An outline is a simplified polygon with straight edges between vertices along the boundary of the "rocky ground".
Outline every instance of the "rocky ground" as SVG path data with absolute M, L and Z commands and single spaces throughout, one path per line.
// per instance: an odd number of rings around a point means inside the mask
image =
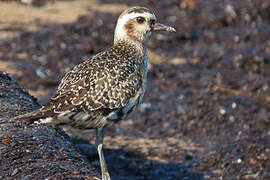
M 116 19 L 120 12 L 128 6 L 137 5 L 146 6 L 152 9 L 157 15 L 161 22 L 174 26 L 178 32 L 174 34 L 155 34 L 149 44 L 151 68 L 150 67 L 148 89 L 143 102 L 138 109 L 125 121 L 120 122 L 109 130 L 105 139 L 105 156 L 113 179 L 270 179 L 270 86 L 270 29 L 269 25 L 270 13 L 270 2 L 266 0 L 219 1 L 213 0 L 173 0 L 161 1 L 153 0 L 142 3 L 134 0 L 128 1 L 104 1 L 79 1 L 57 1 L 38 8 L 23 6 L 13 3 L 1 2 L 0 9 L 3 14 L 1 7 L 19 7 L 13 14 L 6 10 L 5 16 L 8 21 L 1 20 L 0 28 L 0 70 L 8 73 L 14 77 L 18 83 L 27 89 L 30 93 L 38 98 L 41 104 L 45 103 L 53 93 L 63 74 L 69 70 L 72 66 L 81 62 L 81 57 L 93 55 L 111 45 L 113 39 L 112 35 Z M 93 153 L 93 148 L 85 140 L 93 142 L 92 131 L 80 132 L 69 128 L 68 133 L 73 139 L 92 164 L 98 168 L 98 156 Z M 29 14 L 37 13 L 31 18 L 24 9 L 28 10 Z M 17 12 L 21 12 L 21 21 L 18 16 Z

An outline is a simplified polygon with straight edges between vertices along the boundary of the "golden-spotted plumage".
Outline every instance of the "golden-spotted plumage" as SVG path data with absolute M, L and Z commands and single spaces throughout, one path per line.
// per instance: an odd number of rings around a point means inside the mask
M 40 108 L 40 109 L 30 113 L 13 118 L 12 121 L 24 119 L 31 123 L 37 120 L 43 123 L 51 123 L 55 125 L 62 124 L 67 124 L 74 127 L 85 129 L 96 128 L 96 143 L 100 159 L 102 175 L 102 180 L 110 180 L 103 155 L 102 146 L 103 144 L 104 128 L 111 125 L 119 120 L 124 119 L 141 101 L 145 91 L 147 75 L 147 68 L 148 60 L 146 48 L 147 43 L 152 31 L 175 31 L 174 28 L 158 23 L 155 15 L 149 9 L 142 7 L 134 7 L 126 10 L 119 16 L 115 30 L 114 37 L 114 44 L 111 48 L 99 53 L 92 58 L 88 58 L 82 63 L 76 66 L 64 76 L 55 94 L 51 99 L 49 103 Z
M 130 110 L 137 105 L 143 94 L 145 86 L 147 66 L 147 60 L 146 49 L 138 50 L 137 46 L 128 42 L 119 42 L 107 50 L 98 54 L 92 58 L 87 59 L 81 64 L 75 66 L 73 70 L 66 74 L 62 80 L 55 95 L 52 97 L 50 102 L 39 110 L 44 113 L 51 110 L 54 114 L 52 117 L 56 119 L 51 123 L 56 124 L 76 124 L 76 127 L 81 128 L 100 128 L 107 125 L 107 121 L 116 121 L 121 119 L 127 115 L 130 111 L 124 112 L 126 106 L 130 105 Z M 80 125 L 80 119 L 71 117 L 72 116 L 76 117 L 77 112 L 81 114 L 85 112 L 89 116 L 88 124 L 85 122 Z M 107 120 L 102 123 L 94 123 L 93 115 L 96 119 L 98 115 L 102 117 L 107 116 Z M 57 117 L 63 113 L 65 113 L 70 121 Z M 108 115 L 114 111 L 114 117 L 112 118 Z M 70 112 L 70 117 L 67 116 Z

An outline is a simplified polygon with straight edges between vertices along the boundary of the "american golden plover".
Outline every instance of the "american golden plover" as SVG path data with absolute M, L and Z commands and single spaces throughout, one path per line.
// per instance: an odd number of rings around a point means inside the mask
M 96 144 L 99 156 L 102 175 L 102 180 L 109 180 L 110 178 L 104 158 L 102 149 L 104 133 L 105 128 L 126 117 L 141 101 L 145 91 L 147 76 L 148 57 L 147 54 L 147 43 L 152 31 L 163 31 L 174 32 L 175 28 L 158 23 L 155 14 L 145 7 L 133 7 L 126 10 L 119 16 L 115 30 L 114 37 L 114 43 L 112 47 L 104 51 L 99 53 L 93 57 L 87 59 L 82 63 L 76 66 L 64 76 L 55 94 L 48 103 L 40 108 L 40 109 L 30 113 L 16 117 L 12 120 L 24 119 L 31 123 L 38 120 L 42 123 L 50 123 L 54 125 L 66 124 L 77 128 L 86 129 L 96 129 Z

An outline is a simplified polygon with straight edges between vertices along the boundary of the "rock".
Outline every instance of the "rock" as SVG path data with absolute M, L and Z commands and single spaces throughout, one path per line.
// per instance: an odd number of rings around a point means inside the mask
M 0 174 L 1 179 L 81 179 L 94 179 L 94 175 L 98 174 L 94 169 L 87 159 L 71 142 L 68 136 L 62 130 L 48 125 L 40 124 L 35 124 L 27 126 L 21 122 L 10 123 L 4 120 L 19 114 L 38 108 L 38 104 L 34 98 L 20 88 L 16 82 L 2 71 L 0 74 L 0 106 L 1 104 L 0 115 L 2 120 L 0 123 Z
M 8 118 L 21 114 L 32 111 L 38 108 L 39 106 L 35 98 L 31 96 L 25 91 L 10 77 L 5 73 L 0 71 L 0 119 L 3 118 Z

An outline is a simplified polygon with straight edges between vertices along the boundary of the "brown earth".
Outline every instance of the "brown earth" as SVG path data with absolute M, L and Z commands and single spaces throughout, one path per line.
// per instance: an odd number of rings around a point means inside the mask
M 270 3 L 266 0 L 221 1 L 209 0 L 202 1 L 196 0 L 173 0 L 161 1 L 153 0 L 142 3 L 134 0 L 130 1 L 87 1 L 79 0 L 77 1 L 60 1 L 37 8 L 19 5 L 15 3 L 0 2 L 1 17 L 0 32 L 0 70 L 10 74 L 33 95 L 37 97 L 41 104 L 46 102 L 53 93 L 63 74 L 69 70 L 72 66 L 81 62 L 83 56 L 95 54 L 111 45 L 113 39 L 112 35 L 116 19 L 120 12 L 128 6 L 136 5 L 147 6 L 156 13 L 161 22 L 173 25 L 178 31 L 174 34 L 155 34 L 149 43 L 151 68 L 149 74 L 148 90 L 143 102 L 127 121 L 123 121 L 109 129 L 105 142 L 106 147 L 105 154 L 109 168 L 113 179 L 270 179 L 270 86 L 270 29 L 269 25 L 270 13 Z M 90 162 L 98 168 L 98 156 L 93 154 L 94 148 L 84 141 L 92 140 L 92 131 L 80 132 L 69 128 L 68 132 L 88 158 Z

